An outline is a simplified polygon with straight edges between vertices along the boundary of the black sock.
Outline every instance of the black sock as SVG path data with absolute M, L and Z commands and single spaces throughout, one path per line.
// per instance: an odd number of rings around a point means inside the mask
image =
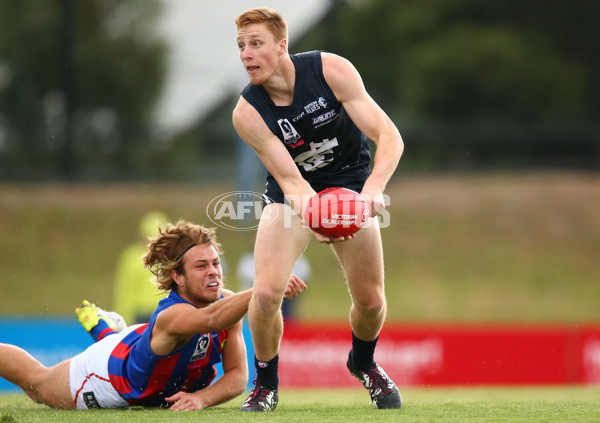
M 268 361 L 258 361 L 255 355 L 255 366 L 257 373 L 257 385 L 270 389 L 277 389 L 279 381 L 278 374 L 278 354 L 274 358 Z
M 350 358 L 354 366 L 361 371 L 366 372 L 372 369 L 375 365 L 374 356 L 374 351 L 379 337 L 372 341 L 364 341 L 356 337 L 354 333 L 352 333 L 352 348 L 350 354 Z

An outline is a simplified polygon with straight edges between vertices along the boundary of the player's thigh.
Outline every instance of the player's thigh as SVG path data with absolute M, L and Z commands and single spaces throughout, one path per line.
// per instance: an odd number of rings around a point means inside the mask
M 70 388 L 70 360 L 66 360 L 58 364 L 49 368 L 41 374 L 37 382 L 37 397 L 42 403 L 55 408 L 74 409 L 75 405 Z
M 279 293 L 283 294 L 288 280 L 296 261 L 308 244 L 312 236 L 310 230 L 300 224 L 300 219 L 289 206 L 279 203 L 272 203 L 267 205 L 263 211 L 257 234 L 254 252 L 255 268 L 255 277 L 254 286 L 256 291 L 265 288 L 274 290 Z
M 377 219 L 371 219 L 370 224 L 357 232 L 355 238 L 339 243 L 331 244 L 344 270 L 346 276 L 349 289 L 353 299 L 364 301 L 375 301 L 384 297 L 384 273 L 383 252 L 380 231 Z

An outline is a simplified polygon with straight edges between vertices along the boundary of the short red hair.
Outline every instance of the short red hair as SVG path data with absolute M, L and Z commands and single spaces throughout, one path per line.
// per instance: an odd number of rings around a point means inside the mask
M 286 22 L 278 12 L 268 7 L 263 7 L 261 8 L 256 8 L 247 10 L 240 14 L 235 20 L 238 30 L 248 25 L 265 23 L 267 27 L 274 37 L 276 42 L 283 39 L 288 40 L 288 31 Z

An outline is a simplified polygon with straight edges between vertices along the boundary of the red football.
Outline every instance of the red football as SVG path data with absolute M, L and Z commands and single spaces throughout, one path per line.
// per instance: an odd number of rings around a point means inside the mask
M 310 199 L 306 207 L 305 214 L 306 223 L 316 232 L 333 237 L 348 236 L 357 232 L 366 222 L 370 215 L 370 208 L 366 200 L 358 193 L 350 189 L 339 187 L 332 187 L 321 191 Z

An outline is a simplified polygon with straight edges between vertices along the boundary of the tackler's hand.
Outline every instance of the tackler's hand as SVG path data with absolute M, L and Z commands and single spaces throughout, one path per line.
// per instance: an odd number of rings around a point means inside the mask
M 201 410 L 206 408 L 202 397 L 199 392 L 189 393 L 180 391 L 164 400 L 168 403 L 171 404 L 170 409 L 173 411 L 188 411 Z
M 289 279 L 284 296 L 284 298 L 288 299 L 292 299 L 299 295 L 303 291 L 307 288 L 306 283 L 296 275 L 292 274 Z

